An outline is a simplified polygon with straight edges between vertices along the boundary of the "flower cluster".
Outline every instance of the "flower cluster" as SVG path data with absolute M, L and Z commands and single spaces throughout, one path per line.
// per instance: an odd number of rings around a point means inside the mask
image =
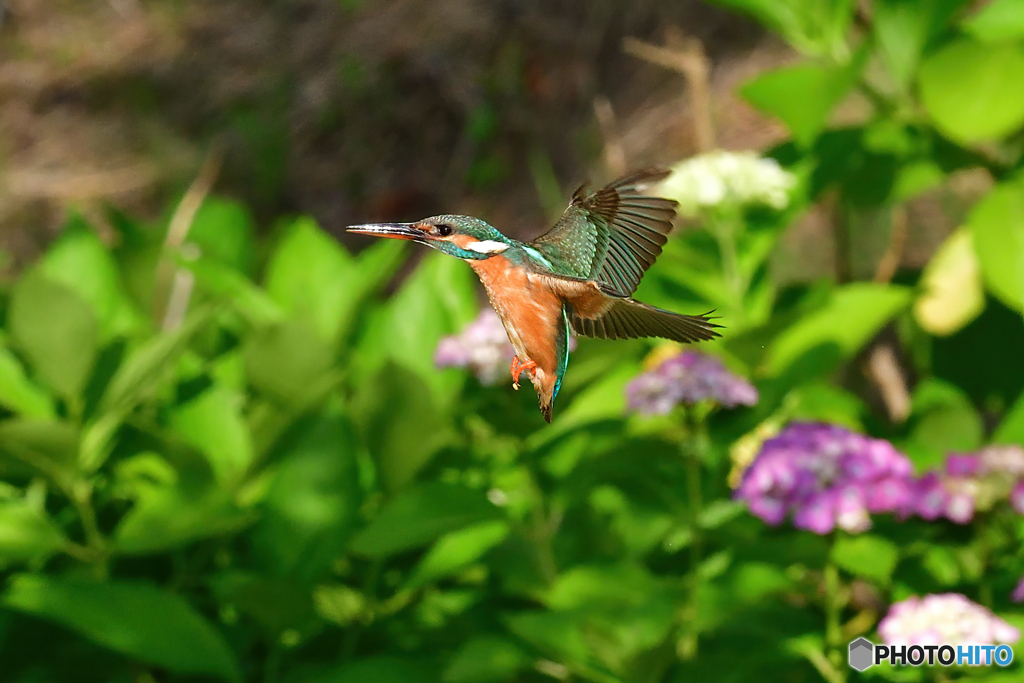
M 1020 631 L 998 617 L 986 608 L 971 601 L 961 594 L 947 593 L 909 598 L 893 605 L 878 627 L 879 634 L 886 645 L 932 645 L 949 644 L 954 646 L 962 644 L 994 645 L 1016 643 L 1021 637 Z
M 906 509 L 912 496 L 913 475 L 910 461 L 887 441 L 868 437 L 833 425 L 813 423 L 793 423 L 764 443 L 757 457 L 743 475 L 735 496 L 746 502 L 751 512 L 769 524 L 778 525 L 791 513 L 796 527 L 824 535 L 837 527 L 852 532 L 859 532 L 871 527 L 871 513 L 898 513 Z
M 1024 513 L 1024 449 L 1019 446 L 989 446 L 974 454 L 952 454 L 947 457 L 943 470 L 926 474 L 916 482 L 911 507 L 908 511 L 930 521 L 942 517 L 961 524 L 969 522 L 977 510 L 988 510 L 1001 500 L 1008 500 L 1018 512 Z
M 492 308 L 486 306 L 472 323 L 466 326 L 461 333 L 443 338 L 436 348 L 434 359 L 435 365 L 440 368 L 451 367 L 470 368 L 483 384 L 494 384 L 501 375 L 502 370 L 507 369 L 515 353 L 504 328 L 499 318 Z
M 708 210 L 724 204 L 736 206 L 753 205 L 764 205 L 778 210 L 784 208 L 790 202 L 790 194 L 796 183 L 795 176 L 781 168 L 775 160 L 761 157 L 752 152 L 730 152 L 719 150 L 688 159 L 674 166 L 671 175 L 665 180 L 660 189 L 662 195 L 676 199 L 679 203 L 679 214 L 688 217 L 695 217 Z
M 728 371 L 718 359 L 698 352 L 684 351 L 665 360 L 651 370 L 636 377 L 627 387 L 627 404 L 630 410 L 649 415 L 667 414 L 679 404 L 691 405 L 707 399 L 726 407 L 757 404 L 758 392 L 750 382 Z

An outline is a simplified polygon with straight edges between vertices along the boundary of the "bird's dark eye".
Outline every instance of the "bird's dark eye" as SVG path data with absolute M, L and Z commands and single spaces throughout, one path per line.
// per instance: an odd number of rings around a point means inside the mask
M 442 237 L 446 237 L 452 235 L 454 231 L 453 227 L 449 225 L 445 224 L 439 224 L 435 226 L 438 234 Z

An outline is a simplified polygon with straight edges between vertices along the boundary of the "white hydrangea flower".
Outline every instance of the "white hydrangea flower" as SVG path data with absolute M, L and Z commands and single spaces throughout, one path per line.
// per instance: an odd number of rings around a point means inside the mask
M 760 157 L 752 151 L 736 152 L 718 150 L 687 159 L 672 167 L 672 173 L 661 185 L 659 194 L 679 201 L 679 214 L 688 217 L 695 217 L 707 210 L 726 203 L 739 206 L 752 205 L 764 205 L 780 211 L 788 205 L 796 179 L 794 175 L 785 170 L 773 159 Z
M 1014 644 L 1021 638 L 1020 631 L 995 615 L 991 611 L 960 594 L 946 593 L 909 598 L 893 605 L 878 627 L 879 634 L 886 645 L 981 645 Z

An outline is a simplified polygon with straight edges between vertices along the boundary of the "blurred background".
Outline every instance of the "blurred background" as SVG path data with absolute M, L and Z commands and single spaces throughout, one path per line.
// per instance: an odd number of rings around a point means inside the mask
M 845 646 L 859 635 L 877 642 L 1016 643 L 1024 626 L 1024 449 L 1024 4 L 1018 0 L 551 0 L 276 0 L 0 0 L 0 681 L 119 681 L 403 682 L 776 680 L 841 682 L 859 676 L 902 681 L 1019 680 L 1022 667 L 850 669 Z M 531 390 L 511 391 L 505 371 L 512 352 L 466 264 L 423 249 L 343 234 L 346 225 L 457 213 L 479 216 L 513 238 L 531 239 L 557 219 L 575 188 L 654 164 L 674 170 L 657 192 L 681 202 L 677 228 L 636 298 L 686 314 L 716 309 L 724 338 L 692 350 L 654 340 L 578 341 L 550 427 L 543 424 Z

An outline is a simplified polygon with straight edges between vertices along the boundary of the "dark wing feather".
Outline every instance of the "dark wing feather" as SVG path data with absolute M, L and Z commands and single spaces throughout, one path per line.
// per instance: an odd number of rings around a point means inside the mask
M 670 173 L 664 169 L 647 169 L 619 179 L 593 194 L 584 197 L 582 186 L 574 195 L 570 205 L 552 229 L 529 244 L 551 262 L 555 271 L 579 278 L 597 281 L 627 295 L 635 291 L 644 273 L 660 254 L 671 229 L 677 203 L 672 200 L 645 195 L 640 191 L 645 186 L 663 179 Z
M 597 318 L 582 318 L 576 315 L 572 316 L 571 323 L 578 334 L 591 337 L 612 340 L 645 337 L 658 337 L 685 343 L 709 340 L 721 335 L 714 330 L 721 327 L 713 323 L 707 314 L 697 316 L 683 315 L 660 309 L 629 299 L 616 299 L 609 309 Z

